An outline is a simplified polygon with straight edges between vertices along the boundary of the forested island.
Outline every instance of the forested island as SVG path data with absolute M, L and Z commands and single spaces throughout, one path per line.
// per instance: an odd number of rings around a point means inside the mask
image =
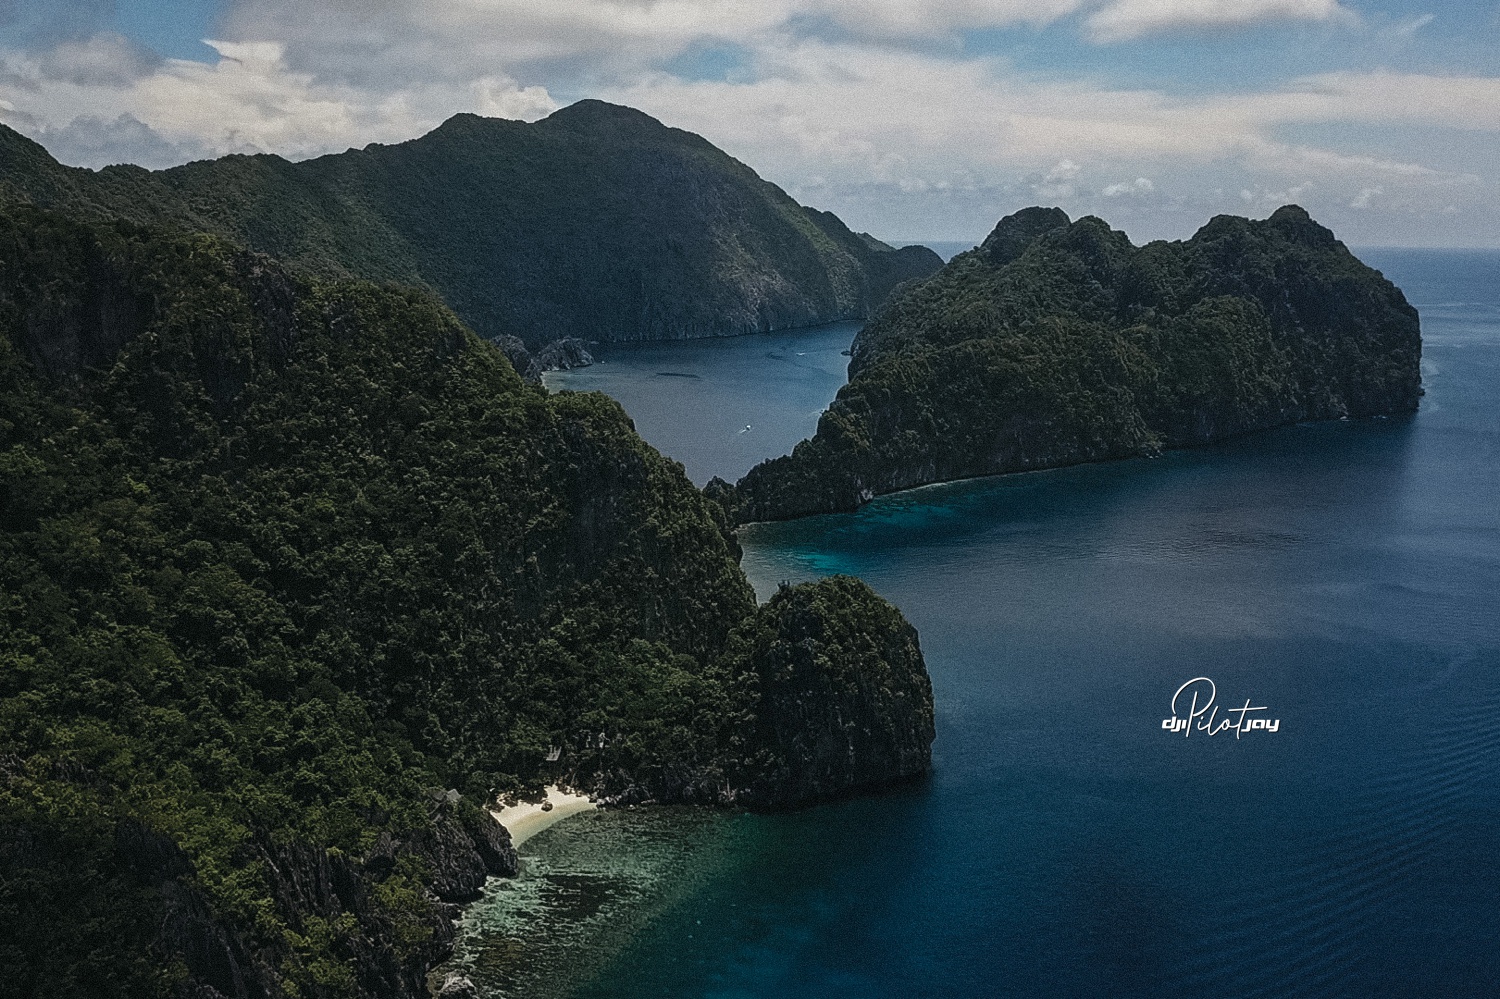
M 761 332 L 867 317 L 899 283 L 938 271 L 943 261 L 925 246 L 897 249 L 850 229 L 833 214 L 807 208 L 701 137 L 663 124 L 633 109 L 586 99 L 534 123 L 458 114 L 425 137 L 292 163 L 275 155 L 234 155 L 160 171 L 118 165 L 95 171 L 61 166 L 42 147 L 0 124 L 0 203 L 28 203 L 104 220 L 122 219 L 189 232 L 209 232 L 280 259 L 290 269 L 314 278 L 357 278 L 431 289 L 471 328 L 486 338 L 516 337 L 532 351 L 563 338 L 597 341 L 671 339 Z
M 474 334 L 427 290 L 314 278 L 218 237 L 17 206 L 0 210 L 0 959 L 9 992 L 34 996 L 393 997 L 426 995 L 426 972 L 449 951 L 458 904 L 476 898 L 486 876 L 516 871 L 507 833 L 483 811 L 497 796 L 554 781 L 613 800 L 790 807 L 923 774 L 930 765 L 933 701 L 915 630 L 862 582 L 844 577 L 784 589 L 757 607 L 725 513 L 637 435 L 621 407 L 599 394 L 555 393 L 524 382 L 499 347 Z
M 849 381 L 819 421 L 817 434 L 784 457 L 763 462 L 734 487 L 717 480 L 709 489 L 738 521 L 770 520 L 853 509 L 876 495 L 950 479 L 1147 455 L 1294 422 L 1414 412 L 1421 394 L 1419 317 L 1396 286 L 1364 264 L 1299 206 L 1285 206 L 1263 221 L 1218 215 L 1187 241 L 1133 246 L 1125 235 L 1092 216 L 1073 221 L 1060 209 L 1030 208 L 1003 219 L 980 247 L 956 257 L 934 277 L 900 288 L 853 343 Z

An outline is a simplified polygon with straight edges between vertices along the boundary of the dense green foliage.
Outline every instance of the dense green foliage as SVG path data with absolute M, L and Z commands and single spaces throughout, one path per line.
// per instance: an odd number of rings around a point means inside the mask
M 853 577 L 833 577 L 798 587 L 784 585 L 736 637 L 736 650 L 745 668 L 733 671 L 751 689 L 747 702 L 756 705 L 748 732 L 755 756 L 751 769 L 757 776 L 749 791 L 777 804 L 796 804 L 928 772 L 935 727 L 931 689 L 914 630 L 893 606 L 872 597 L 866 585 Z
M 568 335 L 590 340 L 652 339 L 739 333 L 866 316 L 900 281 L 929 274 L 942 265 L 934 252 L 917 246 L 898 251 L 851 231 L 833 215 L 807 209 L 698 136 L 664 126 L 638 111 L 586 100 L 535 124 L 458 115 L 424 138 L 392 146 L 377 145 L 294 164 L 275 156 L 232 156 L 157 172 L 114 166 L 97 172 L 61 167 L 39 147 L 0 125 L 0 201 L 14 200 L 219 234 L 314 276 L 392 281 L 434 289 L 467 324 L 488 338 L 515 334 L 532 346 Z
M 1030 209 L 1003 220 L 982 247 L 956 257 L 939 275 L 900 291 L 856 339 L 849 382 L 820 421 L 817 434 L 788 457 L 761 464 L 740 483 L 734 500 L 743 519 L 769 519 L 852 507 L 876 494 L 947 479 L 1152 453 L 1295 421 L 1411 411 L 1420 397 L 1418 317 L 1396 287 L 1360 262 L 1300 208 L 1285 206 L 1263 223 L 1221 215 L 1184 243 L 1155 242 L 1139 248 L 1095 217 L 1071 222 L 1060 210 Z
M 757 785 L 768 801 L 761 740 L 756 629 L 764 627 L 721 511 L 636 435 L 621 408 L 600 394 L 549 394 L 522 382 L 505 358 L 425 293 L 293 278 L 276 263 L 205 235 L 160 235 L 125 223 L 85 224 L 23 207 L 0 213 L 0 962 L 21 994 L 157 995 L 218 969 L 226 982 L 257 962 L 271 968 L 275 989 L 303 995 L 375 995 L 371 967 L 392 954 L 422 970 L 442 918 L 429 895 L 439 846 L 392 854 L 389 843 L 440 841 L 430 789 L 462 791 L 461 820 L 474 822 L 473 803 L 556 778 L 609 794 L 631 786 L 658 797 Z M 872 629 L 861 659 L 904 621 L 866 589 L 844 587 L 827 626 L 845 635 L 828 668 L 847 672 L 862 627 Z M 922 671 L 911 633 L 900 668 Z

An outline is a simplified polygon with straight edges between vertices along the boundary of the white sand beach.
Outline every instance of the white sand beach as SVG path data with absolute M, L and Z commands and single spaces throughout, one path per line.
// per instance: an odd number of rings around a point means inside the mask
M 528 839 L 566 817 L 598 807 L 586 796 L 565 792 L 553 785 L 546 788 L 546 801 L 536 803 L 526 802 L 497 809 L 491 809 L 491 813 L 510 833 L 513 845 L 518 847 Z

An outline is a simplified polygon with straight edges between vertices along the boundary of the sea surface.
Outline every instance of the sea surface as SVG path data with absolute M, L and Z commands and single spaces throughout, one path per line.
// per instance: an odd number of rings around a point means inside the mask
M 665 454 L 683 463 L 688 476 L 700 486 L 716 475 L 733 483 L 764 459 L 789 453 L 795 445 L 815 432 L 819 416 L 846 380 L 847 350 L 862 323 L 846 322 L 794 331 L 702 340 L 597 345 L 591 349 L 600 363 L 574 370 L 545 373 L 544 382 L 552 390 L 603 391 L 623 404 L 639 434 Z
M 1223 996 L 1500 996 L 1500 253 L 1364 250 L 1360 255 L 1400 284 L 1423 315 L 1425 400 L 1418 416 L 1295 426 L 1167 457 L 961 482 L 882 498 L 858 512 L 744 530 L 745 565 L 763 598 L 781 581 L 853 572 L 897 604 L 918 628 L 937 697 L 933 776 L 924 785 L 776 817 L 670 809 L 584 814 L 530 840 L 522 878 L 499 883 L 466 916 L 457 961 L 491 995 L 604 997 Z M 623 401 L 646 437 L 694 474 L 736 474 L 757 456 L 721 434 L 721 416 L 789 432 L 815 400 L 809 375 L 786 359 L 791 339 L 758 337 L 636 348 L 590 378 Z M 1250 706 L 1277 731 L 1175 734 L 1162 728 L 1180 685 L 1210 677 L 1222 708 Z M 831 362 L 851 328 L 806 333 L 816 355 Z M 784 436 L 768 438 L 760 458 L 788 447 Z M 661 370 L 700 374 L 699 381 L 659 379 Z

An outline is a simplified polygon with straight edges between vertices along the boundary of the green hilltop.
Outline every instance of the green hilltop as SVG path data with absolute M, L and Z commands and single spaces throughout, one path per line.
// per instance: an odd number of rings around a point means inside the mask
M 62 166 L 35 143 L 0 125 L 0 203 L 11 201 L 216 235 L 270 255 L 307 276 L 392 282 L 434 290 L 471 328 L 487 338 L 517 336 L 532 347 L 564 337 L 611 341 L 737 334 L 866 317 L 900 282 L 936 272 L 942 261 L 924 246 L 895 249 L 849 229 L 833 214 L 806 208 L 704 139 L 624 107 L 586 99 L 533 124 L 460 113 L 424 137 L 294 163 L 273 155 L 234 155 L 155 172 L 128 165 L 93 171 Z

